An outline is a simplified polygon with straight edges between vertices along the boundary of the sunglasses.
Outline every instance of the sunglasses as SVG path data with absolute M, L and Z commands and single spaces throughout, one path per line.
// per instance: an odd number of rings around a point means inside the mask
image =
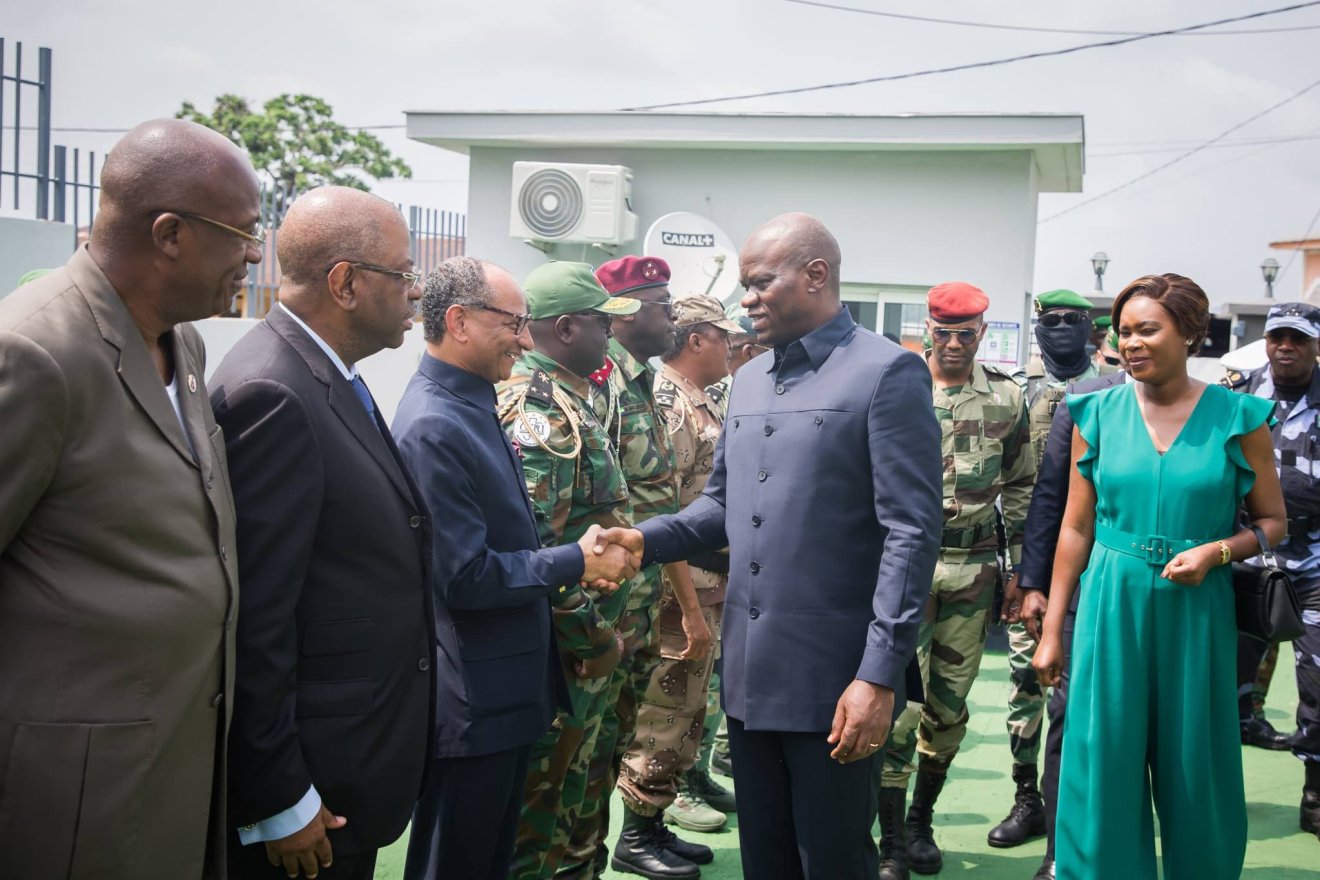
M 520 335 L 527 326 L 531 319 L 531 314 L 516 314 L 491 305 L 482 304 L 477 307 L 481 310 L 499 314 L 508 317 L 514 321 L 513 328 L 515 335 Z
M 668 317 L 673 317 L 673 304 L 672 300 L 653 301 L 643 300 L 638 300 L 642 306 L 655 306 L 663 308 Z
M 979 329 L 965 328 L 955 330 L 947 328 L 934 328 L 930 331 L 933 339 L 940 344 L 947 344 L 955 335 L 961 345 L 969 345 L 977 340 L 979 333 Z
M 1061 323 L 1071 326 L 1091 321 L 1090 315 L 1077 311 L 1054 311 L 1045 313 L 1039 316 L 1038 323 L 1046 327 L 1056 327 Z

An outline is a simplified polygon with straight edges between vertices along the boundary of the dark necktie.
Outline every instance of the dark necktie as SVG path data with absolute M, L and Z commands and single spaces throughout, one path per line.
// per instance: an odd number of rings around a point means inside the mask
M 354 391 L 374 423 L 374 416 L 375 408 L 370 394 L 360 375 L 353 378 L 351 384 Z

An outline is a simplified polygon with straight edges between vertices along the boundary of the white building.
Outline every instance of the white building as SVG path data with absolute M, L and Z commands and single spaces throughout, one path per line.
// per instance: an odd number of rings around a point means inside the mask
M 415 112 L 407 114 L 408 137 L 470 156 L 467 252 L 524 274 L 548 256 L 510 234 L 512 165 L 517 161 L 617 164 L 633 170 L 631 208 L 638 216 L 638 239 L 619 248 L 616 255 L 642 252 L 641 234 L 660 216 L 680 210 L 708 216 L 739 244 L 756 225 L 784 211 L 804 211 L 820 217 L 841 241 L 843 295 L 860 322 L 876 330 L 900 333 L 909 343 L 924 314 L 924 294 L 931 285 L 961 279 L 983 288 L 992 298 L 987 320 L 1001 322 L 998 343 L 1006 348 L 1003 360 L 1021 360 L 1027 344 L 1022 329 L 1029 326 L 1039 192 L 1080 192 L 1082 184 L 1084 132 L 1081 115 L 821 115 L 758 113 L 550 112 Z M 610 254 L 578 244 L 557 244 L 546 250 L 551 257 L 601 263 Z

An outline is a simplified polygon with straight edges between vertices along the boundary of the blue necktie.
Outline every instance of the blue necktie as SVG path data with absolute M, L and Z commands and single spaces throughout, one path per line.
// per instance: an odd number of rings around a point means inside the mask
M 375 408 L 370 394 L 365 384 L 359 375 L 354 377 L 351 383 L 354 391 L 362 404 L 367 411 L 368 415 L 373 417 L 374 423 L 374 414 Z

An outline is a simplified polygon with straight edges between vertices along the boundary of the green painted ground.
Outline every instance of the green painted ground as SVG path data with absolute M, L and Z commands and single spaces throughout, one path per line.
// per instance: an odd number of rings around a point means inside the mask
M 1006 658 L 1001 654 L 986 654 L 982 673 L 971 694 L 969 733 L 938 805 L 936 821 L 937 840 L 946 853 L 942 877 L 971 875 L 982 880 L 1030 880 L 1044 853 L 1043 839 L 1012 850 L 994 850 L 984 843 L 987 832 L 1007 813 L 1013 793 L 1003 716 L 1008 687 Z M 1253 880 L 1313 880 L 1320 877 L 1320 841 L 1297 830 L 1302 772 L 1301 764 L 1289 754 L 1248 748 L 1244 752 L 1249 819 L 1249 844 L 1243 877 Z M 734 816 L 729 829 L 717 834 L 682 834 L 716 849 L 716 861 L 702 870 L 704 880 L 731 880 L 742 877 Z M 1289 648 L 1285 648 L 1270 696 L 1268 715 L 1277 728 L 1291 731 L 1297 698 Z M 406 836 L 381 854 L 376 880 L 401 879 Z M 610 871 L 604 876 L 613 880 L 634 876 Z

